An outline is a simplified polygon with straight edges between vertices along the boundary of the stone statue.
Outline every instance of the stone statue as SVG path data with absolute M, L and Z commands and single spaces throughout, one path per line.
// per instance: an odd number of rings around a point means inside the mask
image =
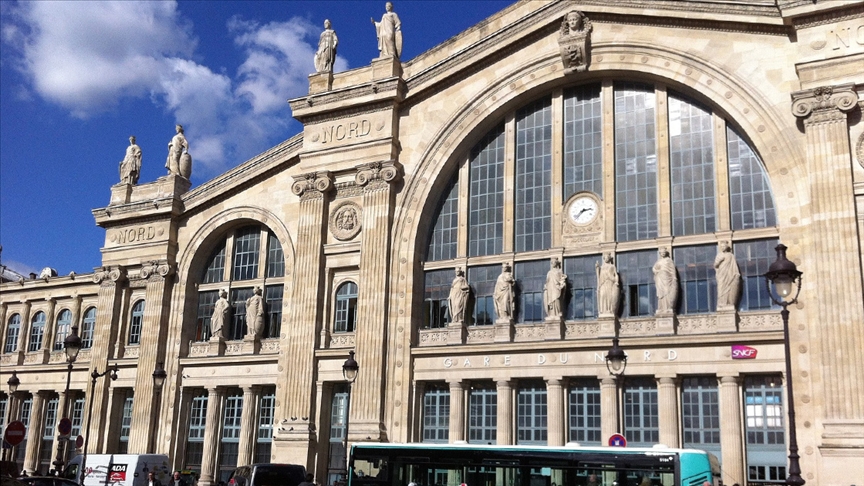
M 324 31 L 320 34 L 318 48 L 314 58 L 314 63 L 316 72 L 320 73 L 333 71 L 336 55 L 336 51 L 338 43 L 338 39 L 334 30 L 332 29 L 330 20 L 324 20 Z
M 130 145 L 127 147 L 125 157 L 120 163 L 119 170 L 121 183 L 130 184 L 137 184 L 140 173 L 142 157 L 142 152 L 140 148 L 136 143 L 136 136 L 129 136 Z
M 449 310 L 452 323 L 459 323 L 464 322 L 465 311 L 469 293 L 470 287 L 464 275 L 464 270 L 460 267 L 455 267 L 455 277 L 451 285 L 448 301 Z
M 562 21 L 561 28 L 558 39 L 561 57 L 565 70 L 565 74 L 587 71 L 588 66 L 588 51 L 590 47 L 590 34 L 593 29 L 591 22 L 582 12 L 573 10 L 569 12 Z
M 562 301 L 563 293 L 566 287 L 566 277 L 561 268 L 561 261 L 557 258 L 552 258 L 550 262 L 550 269 L 546 277 L 546 281 L 544 287 L 544 301 L 547 318 L 561 318 L 562 314 Z
M 211 335 L 214 337 L 220 336 L 224 339 L 228 338 L 225 326 L 229 324 L 231 305 L 227 298 L 227 291 L 223 289 L 220 289 L 219 294 L 219 298 L 215 304 L 210 323 Z
M 719 250 L 714 262 L 717 285 L 717 310 L 728 310 L 736 308 L 739 293 L 740 283 L 740 270 L 730 244 L 728 241 L 721 241 L 719 245 Z
M 603 256 L 603 264 L 595 263 L 595 268 L 597 277 L 598 295 L 598 312 L 600 317 L 617 316 L 620 293 L 620 282 L 619 275 L 613 261 L 613 257 L 611 253 L 605 253 Z
M 384 58 L 391 57 L 400 58 L 402 50 L 402 41 L 401 22 L 397 14 L 393 10 L 393 5 L 390 1 L 385 4 L 385 12 L 382 17 L 381 22 L 375 22 L 373 18 L 371 21 L 375 26 L 378 40 L 379 58 Z
M 257 286 L 253 290 L 253 295 L 246 300 L 246 312 L 247 334 L 248 338 L 260 337 L 263 333 L 265 321 L 265 308 L 261 288 Z
M 678 286 L 677 271 L 674 263 L 670 256 L 669 251 L 666 247 L 659 248 L 659 258 L 652 268 L 654 276 L 657 298 L 657 315 L 669 315 L 673 314 L 677 302 Z
M 514 303 L 515 295 L 514 290 L 515 280 L 512 274 L 510 262 L 506 262 L 502 264 L 502 272 L 497 279 L 494 290 L 493 297 L 495 311 L 497 319 L 512 319 L 514 314 Z
M 168 144 L 169 153 L 166 162 L 165 166 L 169 174 L 178 175 L 187 178 L 191 178 L 191 157 L 188 152 L 189 146 L 184 134 L 183 126 L 178 124 L 176 127 L 176 134 Z

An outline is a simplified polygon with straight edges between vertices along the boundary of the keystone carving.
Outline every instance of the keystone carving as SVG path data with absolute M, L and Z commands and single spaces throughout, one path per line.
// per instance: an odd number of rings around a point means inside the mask
M 593 29 L 591 21 L 580 11 L 573 10 L 567 13 L 562 22 L 558 40 L 561 57 L 564 67 L 564 73 L 569 74 L 588 70 L 590 42 L 590 34 Z

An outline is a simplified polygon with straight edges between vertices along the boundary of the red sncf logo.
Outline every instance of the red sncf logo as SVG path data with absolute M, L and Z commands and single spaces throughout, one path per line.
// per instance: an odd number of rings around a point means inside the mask
M 752 347 L 741 345 L 732 345 L 732 353 L 731 355 L 732 359 L 755 359 L 757 355 L 757 349 Z

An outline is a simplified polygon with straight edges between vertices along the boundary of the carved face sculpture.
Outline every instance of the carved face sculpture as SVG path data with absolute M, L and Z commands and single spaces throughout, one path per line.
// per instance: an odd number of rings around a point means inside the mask
M 130 136 L 129 138 L 130 144 L 135 144 L 136 140 L 137 139 L 133 136 Z
M 580 15 L 576 12 L 570 12 L 567 17 L 567 21 L 569 29 L 571 33 L 575 32 L 581 29 L 582 19 Z
M 330 29 L 331 27 L 331 22 L 329 20 L 325 20 L 324 23 L 324 28 L 326 29 Z
M 393 5 L 391 2 L 387 2 L 385 5 L 385 9 L 387 12 L 391 12 L 393 9 Z

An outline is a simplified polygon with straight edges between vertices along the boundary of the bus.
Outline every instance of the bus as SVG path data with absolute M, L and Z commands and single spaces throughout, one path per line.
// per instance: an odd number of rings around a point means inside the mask
M 348 486 L 693 486 L 720 486 L 720 471 L 718 459 L 708 452 L 692 449 L 678 449 L 656 446 L 652 448 L 584 447 L 573 444 L 561 447 L 422 443 L 408 444 L 376 443 L 358 443 L 352 445 L 348 465 Z

